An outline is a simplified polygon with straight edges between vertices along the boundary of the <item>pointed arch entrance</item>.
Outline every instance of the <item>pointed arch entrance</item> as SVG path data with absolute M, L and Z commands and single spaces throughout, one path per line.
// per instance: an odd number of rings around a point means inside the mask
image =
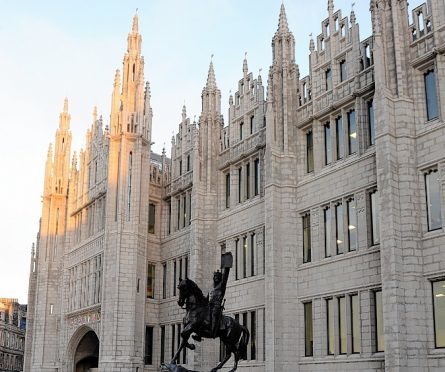
M 71 357 L 71 366 L 70 371 L 75 372 L 93 372 L 98 371 L 99 353 L 99 340 L 94 330 L 85 326 L 77 330 L 71 339 L 69 347 L 69 353 Z

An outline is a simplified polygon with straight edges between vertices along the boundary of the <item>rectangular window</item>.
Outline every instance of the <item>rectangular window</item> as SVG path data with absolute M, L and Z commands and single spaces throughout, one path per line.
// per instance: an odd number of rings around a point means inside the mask
M 260 176 L 260 164 L 259 159 L 255 159 L 254 164 L 255 169 L 254 170 L 254 192 L 255 196 L 259 195 Z
M 190 171 L 190 155 L 191 154 L 187 155 L 187 172 Z
M 326 86 L 325 84 L 326 91 L 331 90 L 332 88 L 332 72 L 330 68 L 325 71 L 325 80 Z
M 352 198 L 347 201 L 347 216 L 348 222 L 347 220 L 348 226 L 348 245 L 349 251 L 353 251 L 357 249 L 358 238 L 357 237 L 357 216 L 356 211 L 355 200 Z
M 339 350 L 340 354 L 346 354 L 347 352 L 347 328 L 346 305 L 346 298 L 344 297 L 339 297 L 338 300 L 338 305 L 339 327 L 339 346 L 340 346 Z
M 167 286 L 166 288 L 167 282 L 167 264 L 165 263 L 162 264 L 163 270 L 163 285 L 162 298 L 165 299 L 167 295 Z
M 305 335 L 305 356 L 313 356 L 313 330 L 312 307 L 312 302 L 306 302 L 308 303 L 304 303 L 304 316 L 305 332 L 304 337 Z
M 183 278 L 184 280 L 183 275 L 183 262 L 182 257 L 179 261 L 179 277 L 178 282 L 182 280 Z
M 188 278 L 189 263 L 189 259 L 187 255 L 185 258 L 185 264 L 184 268 L 185 272 L 185 278 Z
M 154 299 L 155 284 L 155 265 L 151 263 L 148 263 L 147 268 L 147 290 L 146 297 L 152 299 Z
M 428 231 L 439 230 L 442 226 L 441 210 L 440 179 L 438 169 L 434 169 L 425 174 L 425 191 L 426 195 L 427 215 Z
M 358 293 L 350 296 L 351 304 L 351 317 L 352 349 L 352 353 L 361 353 L 361 337 L 360 314 L 360 306 Z
M 427 119 L 430 120 L 436 119 L 438 116 L 438 106 L 437 95 L 435 70 L 428 70 L 424 75 L 425 93 L 426 99 L 427 115 Z
M 445 280 L 433 282 L 433 294 L 434 316 L 435 342 L 435 348 L 445 348 Z
M 256 313 L 257 312 L 253 311 L 250 313 L 251 317 L 250 337 L 251 356 L 250 359 L 252 360 L 256 360 Z
M 239 128 L 240 129 L 239 134 L 239 139 L 242 140 L 243 138 L 243 122 L 241 122 Z
M 303 219 L 303 262 L 306 263 L 311 261 L 311 231 L 310 214 L 308 213 L 303 216 L 302 221 Z
M 357 132 L 355 110 L 348 112 L 347 116 L 348 122 L 348 143 L 349 155 L 353 154 L 357 152 Z
M 176 284 L 177 278 L 177 262 L 178 261 L 174 260 L 173 265 L 173 296 L 176 296 L 176 292 L 177 282 Z
M 242 201 L 242 168 L 241 166 L 238 170 L 238 202 L 241 203 Z
M 325 241 L 325 257 L 331 257 L 332 254 L 331 249 L 331 209 L 332 208 L 328 207 L 324 209 L 324 231 L 325 237 L 324 235 Z
M 191 217 L 192 201 L 192 194 L 190 191 L 188 194 L 188 225 L 191 225 Z
M 384 351 L 384 346 L 383 315 L 382 292 L 383 291 L 379 290 L 374 292 L 375 310 L 375 317 L 376 339 L 376 352 L 380 352 Z
M 254 116 L 251 116 L 250 119 L 250 134 L 253 134 L 254 128 Z
M 225 202 L 226 208 L 229 208 L 230 206 L 230 173 L 227 173 L 225 176 L 225 195 L 226 193 Z
M 247 163 L 246 166 L 246 199 L 249 199 L 250 197 L 250 163 Z
M 176 328 L 175 324 L 172 324 L 171 327 L 171 357 L 172 359 L 175 353 L 176 344 L 175 339 L 176 334 L 175 329 Z
M 165 359 L 165 326 L 161 326 L 161 340 L 160 357 L 160 362 L 163 363 Z
M 375 191 L 370 194 L 370 201 L 371 223 L 371 241 L 372 245 L 375 245 L 380 243 L 379 215 L 378 200 L 377 191 Z
M 252 233 L 250 237 L 250 259 L 251 263 L 250 268 L 250 275 L 253 276 L 255 275 L 255 269 L 256 245 L 256 237 L 254 233 Z
M 314 163 L 313 142 L 313 134 L 312 130 L 311 130 L 306 133 L 306 152 L 307 168 L 307 172 L 309 173 L 314 171 Z
M 340 81 L 342 82 L 346 80 L 347 79 L 346 62 L 345 60 L 344 60 L 340 62 Z
M 183 227 L 187 226 L 186 225 L 187 217 L 187 198 L 185 194 L 183 197 Z
M 172 205 L 170 200 L 168 203 L 168 217 L 167 215 L 168 221 L 167 220 L 168 229 L 168 233 L 170 236 L 171 232 L 171 221 Z
M 337 254 L 341 254 L 344 253 L 344 245 L 343 214 L 343 208 L 342 204 L 337 204 L 335 208 L 336 226 L 336 240 Z
M 333 355 L 335 351 L 335 322 L 334 303 L 334 299 L 331 298 L 326 300 L 327 318 L 327 352 L 329 355 Z
M 177 230 L 181 229 L 180 228 L 181 212 L 181 204 L 180 197 L 178 197 L 177 200 Z
M 369 100 L 367 104 L 368 122 L 369 128 L 368 126 L 369 132 L 369 144 L 371 145 L 375 145 L 375 132 L 374 115 L 373 100 Z
M 147 365 L 152 365 L 153 363 L 153 327 L 147 326 L 146 325 L 145 334 L 145 347 L 144 364 Z
M 235 242 L 235 280 L 238 280 L 239 278 L 238 270 L 239 258 L 239 239 L 236 239 Z
M 328 123 L 324 125 L 324 135 L 325 155 L 325 165 L 331 164 L 332 160 L 332 152 L 331 133 L 330 124 Z
M 50 315 L 53 315 L 54 313 L 54 305 L 52 304 L 50 304 Z
M 179 160 L 179 175 L 182 175 L 182 160 Z
M 343 121 L 341 116 L 339 116 L 336 120 L 336 144 L 337 158 L 338 160 L 343 158 L 344 156 L 344 140 L 343 125 Z
M 243 278 L 246 278 L 247 276 L 247 252 L 248 248 L 247 243 L 247 236 L 243 237 Z
M 148 233 L 153 234 L 155 233 L 155 209 L 156 209 L 154 204 L 150 203 L 149 206 L 149 218 L 148 229 Z

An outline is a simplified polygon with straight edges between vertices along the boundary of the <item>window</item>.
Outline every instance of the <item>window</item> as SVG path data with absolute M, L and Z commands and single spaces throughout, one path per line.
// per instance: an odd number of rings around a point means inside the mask
M 250 275 L 253 276 L 255 275 L 255 264 L 256 258 L 255 260 L 256 254 L 256 237 L 254 233 L 252 233 L 250 237 L 250 259 L 251 263 L 250 268 Z
M 239 253 L 239 239 L 236 239 L 235 242 L 235 280 L 238 280 L 239 278 L 238 271 Z
M 166 288 L 167 282 L 167 264 L 165 263 L 162 264 L 163 270 L 163 286 L 162 297 L 164 300 L 167 296 L 167 286 Z
M 376 189 L 375 191 L 371 192 L 370 195 L 371 228 L 371 245 L 375 245 L 380 243 L 379 218 L 378 197 Z
M 180 228 L 181 212 L 181 207 L 180 203 L 181 205 L 180 197 L 178 197 L 177 200 L 177 230 L 181 229 Z
M 304 337 L 305 335 L 305 356 L 312 356 L 313 354 L 313 330 L 312 307 L 312 302 L 306 302 L 308 303 L 304 303 L 304 316 L 305 332 Z
M 303 222 L 303 262 L 306 263 L 311 261 L 311 231 L 310 214 L 308 213 L 302 216 L 304 217 L 302 218 Z
M 346 305 L 346 299 L 344 296 L 338 298 L 338 305 L 339 327 L 339 350 L 340 354 L 346 354 L 347 352 L 347 328 Z
M 146 325 L 145 334 L 145 348 L 144 363 L 145 365 L 149 365 L 153 364 L 153 327 L 147 326 Z
M 228 208 L 230 207 L 230 173 L 227 173 L 225 176 L 225 207 Z
M 185 278 L 189 278 L 188 277 L 189 259 L 187 255 L 185 258 L 185 268 L 184 266 L 185 274 Z
M 154 204 L 150 203 L 149 206 L 149 216 L 148 229 L 148 233 L 153 234 L 155 233 L 155 212 L 156 208 Z
M 424 75 L 425 92 L 427 112 L 427 120 L 432 120 L 438 118 L 438 105 L 437 98 L 436 81 L 435 70 L 428 70 Z
M 357 217 L 356 210 L 355 201 L 353 198 L 347 201 L 347 216 L 348 222 L 347 220 L 348 226 L 348 245 L 349 251 L 353 251 L 357 249 L 357 245 L 358 241 L 357 236 Z
M 434 316 L 435 344 L 435 348 L 441 348 L 445 347 L 445 280 L 438 281 L 433 282 L 433 294 Z
M 178 261 L 174 260 L 173 265 L 173 296 L 176 296 L 176 290 L 177 282 L 176 284 L 177 278 L 177 262 Z
M 52 304 L 50 304 L 50 315 L 53 315 L 54 313 L 54 305 Z
M 335 206 L 336 228 L 336 240 L 337 254 L 341 254 L 344 253 L 344 240 L 343 219 L 343 207 L 341 203 Z
M 192 195 L 191 190 L 188 194 L 188 225 L 191 225 L 191 217 L 192 201 Z
M 330 257 L 332 253 L 331 250 L 331 209 L 332 208 L 328 207 L 324 209 L 324 225 L 325 245 L 325 257 Z
M 183 197 L 183 206 L 182 204 L 183 210 L 183 225 L 181 226 L 185 227 L 186 226 L 187 216 L 187 197 L 185 194 Z
M 168 219 L 167 223 L 168 227 L 168 235 L 172 234 L 171 233 L 171 218 L 172 208 L 171 199 L 168 203 L 168 214 L 167 219 Z
M 337 158 L 338 160 L 343 158 L 344 156 L 344 140 L 343 125 L 343 121 L 341 116 L 339 116 L 336 120 L 336 144 Z
M 191 154 L 187 155 L 187 172 L 190 171 L 190 155 Z
M 334 300 L 335 299 L 331 298 L 326 300 L 327 318 L 327 352 L 329 355 L 333 355 L 335 351 L 335 323 L 334 304 Z
M 348 112 L 347 116 L 348 122 L 348 144 L 349 154 L 353 154 L 357 152 L 357 133 L 356 122 L 355 111 L 353 110 L 349 112 Z
M 242 122 L 241 122 L 239 128 L 240 129 L 239 134 L 239 139 L 242 140 L 243 138 L 243 127 L 244 123 Z
M 440 180 L 438 169 L 434 169 L 425 174 L 425 189 L 426 197 L 427 213 L 427 217 L 428 231 L 431 231 L 439 229 L 442 227 L 441 213 Z
M 344 60 L 340 62 L 340 81 L 342 82 L 346 80 L 347 78 L 346 65 L 346 61 Z
M 251 116 L 250 119 L 250 134 L 253 134 L 254 128 L 254 116 Z
M 351 341 L 352 347 L 352 353 L 361 353 L 361 339 L 360 310 L 360 306 L 358 293 L 350 296 L 351 306 L 351 329 L 352 343 Z
M 247 243 L 247 236 L 243 237 L 243 278 L 246 278 L 247 276 L 247 252 L 248 248 Z
M 384 349 L 383 316 L 382 292 L 382 291 L 380 290 L 374 292 L 375 310 L 375 318 L 376 340 L 376 352 L 380 352 L 384 351 Z
M 312 130 L 311 130 L 306 133 L 306 150 L 307 168 L 307 172 L 309 173 L 314 171 L 314 163 L 313 144 L 313 134 Z
M 182 160 L 179 160 L 179 175 L 182 175 Z
M 250 332 L 250 340 L 251 354 L 250 359 L 252 360 L 256 360 L 256 313 L 257 312 L 254 311 L 250 312 L 251 317 Z
M 165 359 L 165 326 L 161 326 L 161 339 L 160 362 L 163 363 Z
M 369 100 L 367 104 L 368 122 L 369 128 L 368 126 L 369 134 L 369 144 L 371 145 L 375 145 L 375 132 L 374 115 L 373 100 Z
M 260 163 L 259 159 L 255 159 L 254 164 L 255 169 L 254 170 L 254 194 L 255 196 L 259 195 L 260 174 Z
M 250 163 L 247 163 L 246 166 L 246 199 L 249 199 L 250 197 Z
M 176 334 L 175 329 L 176 328 L 175 324 L 172 324 L 171 327 L 171 357 L 172 359 L 175 353 L 176 344 L 175 339 Z
M 241 203 L 242 201 L 242 168 L 241 166 L 238 170 L 238 202 Z
M 332 72 L 330 68 L 328 68 L 325 72 L 325 84 L 326 91 L 328 91 L 332 89 Z
M 147 268 L 147 290 L 146 297 L 152 299 L 154 299 L 155 284 L 155 265 L 151 263 L 148 263 Z
M 325 164 L 327 165 L 331 163 L 332 161 L 332 150 L 331 137 L 331 133 L 330 124 L 328 123 L 324 125 L 324 134 L 325 154 Z

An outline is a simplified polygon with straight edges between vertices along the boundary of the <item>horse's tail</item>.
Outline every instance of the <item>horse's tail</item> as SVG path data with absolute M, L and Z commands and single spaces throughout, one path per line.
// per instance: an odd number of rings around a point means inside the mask
M 249 342 L 250 336 L 250 334 L 247 328 L 247 327 L 241 325 L 242 331 L 242 335 L 240 340 L 238 349 L 239 357 L 242 360 L 247 360 L 247 347 Z

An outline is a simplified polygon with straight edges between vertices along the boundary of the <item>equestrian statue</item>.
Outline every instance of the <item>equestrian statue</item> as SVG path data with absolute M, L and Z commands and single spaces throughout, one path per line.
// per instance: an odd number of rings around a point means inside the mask
M 221 258 L 221 271 L 216 271 L 213 276 L 213 288 L 207 296 L 204 296 L 201 290 L 195 282 L 188 278 L 180 279 L 178 286 L 179 294 L 178 305 L 186 310 L 186 314 L 183 320 L 183 329 L 181 333 L 181 343 L 176 353 L 170 363 L 162 365 L 162 371 L 182 371 L 187 372 L 188 370 L 183 367 L 175 364 L 179 359 L 181 351 L 185 348 L 194 350 L 196 346 L 188 342 L 190 337 L 197 342 L 201 342 L 203 338 L 207 338 L 212 339 L 219 338 L 224 345 L 225 355 L 223 359 L 211 372 L 215 372 L 223 367 L 230 358 L 232 353 L 234 356 L 234 367 L 228 372 L 233 372 L 237 370 L 239 359 L 247 359 L 247 347 L 250 335 L 248 329 L 233 318 L 229 316 L 223 315 L 225 299 L 224 299 L 230 270 L 233 265 L 233 258 L 231 253 L 224 253 Z

